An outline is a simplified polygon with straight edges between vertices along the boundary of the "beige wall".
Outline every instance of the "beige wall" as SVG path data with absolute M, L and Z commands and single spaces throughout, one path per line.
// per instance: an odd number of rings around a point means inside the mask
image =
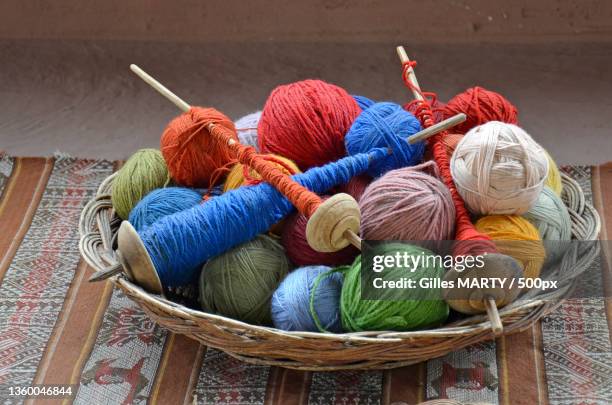
M 175 41 L 218 41 L 222 40 L 285 41 L 415 41 L 452 42 L 480 41 L 495 42 L 570 41 L 609 41 L 612 37 L 612 0 L 355 0 L 275 1 L 265 0 L 0 0 L 0 38 L 119 39 Z

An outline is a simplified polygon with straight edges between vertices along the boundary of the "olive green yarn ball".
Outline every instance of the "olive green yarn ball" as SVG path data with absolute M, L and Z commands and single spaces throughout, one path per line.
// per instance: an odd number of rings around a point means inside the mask
M 202 270 L 199 281 L 200 301 L 203 310 L 254 324 L 271 325 L 271 297 L 283 278 L 290 271 L 290 263 L 281 244 L 269 236 L 261 235 L 256 238 L 212 259 L 205 264 Z
M 347 331 L 382 331 L 389 330 L 400 331 L 411 330 L 440 325 L 447 319 L 449 312 L 449 307 L 441 297 L 441 291 L 437 289 L 419 289 L 415 290 L 407 289 L 400 290 L 390 289 L 379 290 L 376 299 L 361 299 L 361 256 L 358 256 L 354 264 L 336 269 L 344 273 L 344 281 L 340 299 L 342 326 Z M 442 278 L 445 269 L 440 264 L 431 259 L 428 264 L 416 268 L 414 272 L 402 267 L 394 267 L 386 268 L 372 277 L 382 277 L 386 280 L 398 280 L 405 277 L 416 281 L 417 285 L 421 278 Z M 405 252 L 410 256 L 429 256 L 433 258 L 433 252 L 418 246 L 400 243 L 385 243 L 373 247 L 371 255 L 394 255 L 398 251 L 402 256 Z
M 114 208 L 120 218 L 127 219 L 131 211 L 141 199 L 153 190 L 166 186 L 169 182 L 170 178 L 167 166 L 160 151 L 155 149 L 141 149 L 132 155 L 118 172 L 113 182 L 111 200 Z

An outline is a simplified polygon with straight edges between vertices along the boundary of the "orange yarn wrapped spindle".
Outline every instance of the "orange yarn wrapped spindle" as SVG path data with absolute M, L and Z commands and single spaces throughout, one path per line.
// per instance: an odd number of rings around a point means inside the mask
M 266 157 L 260 156 L 253 147 L 240 144 L 234 126 L 229 118 L 215 109 L 209 108 L 192 107 L 136 65 L 131 65 L 131 70 L 185 113 L 173 121 L 179 122 L 186 119 L 193 121 L 191 125 L 170 125 L 177 132 L 173 134 L 175 138 L 183 140 L 186 146 L 173 145 L 178 156 L 185 153 L 185 149 L 200 146 L 189 143 L 196 137 L 209 137 L 207 145 L 214 145 L 215 151 L 223 150 L 224 156 L 229 161 L 234 159 L 246 166 L 253 169 L 267 182 L 281 193 L 303 214 L 309 218 L 307 229 L 307 239 L 313 249 L 323 252 L 337 251 L 351 244 L 360 247 L 361 241 L 358 235 L 360 219 L 358 203 L 348 194 L 337 194 L 324 202 L 318 195 L 297 183 L 275 164 L 268 161 Z M 197 154 L 205 154 L 199 150 Z

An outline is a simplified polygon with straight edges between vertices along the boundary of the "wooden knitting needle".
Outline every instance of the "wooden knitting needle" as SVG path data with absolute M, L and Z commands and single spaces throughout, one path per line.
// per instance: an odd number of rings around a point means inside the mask
M 500 317 L 495 299 L 492 295 L 486 295 L 483 301 L 486 309 L 486 312 L 491 323 L 493 331 L 496 335 L 501 333 L 503 330 L 503 324 Z M 423 96 L 413 68 L 409 64 L 406 70 L 406 79 L 412 84 L 411 88 L 414 98 L 421 101 L 426 101 Z M 397 53 L 402 65 L 409 63 L 410 60 L 403 46 L 397 46 L 396 49 Z
M 362 240 L 357 233 L 359 227 L 355 228 L 355 221 L 342 211 L 351 211 L 353 215 L 357 215 L 358 221 L 358 207 L 355 213 L 355 205 L 339 194 L 323 202 L 321 212 L 315 213 L 309 222 L 310 226 L 307 227 L 307 235 L 309 242 L 313 242 L 319 247 L 312 247 L 324 251 L 334 251 L 339 246 L 338 237 L 342 236 L 347 242 L 360 249 Z M 190 111 L 191 106 L 138 66 L 132 63 L 129 68 L 144 81 L 184 112 Z M 466 120 L 465 114 L 459 114 L 408 137 L 407 142 L 411 144 L 421 141 L 437 133 L 452 127 Z M 346 218 L 332 223 L 329 218 L 334 215 L 345 215 Z M 318 228 L 330 228 L 324 234 L 324 238 L 317 237 Z M 334 227 L 339 223 L 347 228 L 338 235 L 333 233 L 339 231 Z M 214 129 L 215 125 L 211 123 L 206 127 L 210 132 Z M 234 139 L 228 139 L 228 145 L 233 145 L 237 143 Z
M 181 111 L 186 112 L 192 107 L 166 87 L 135 64 L 131 64 L 130 69 L 145 82 L 180 109 Z M 426 139 L 438 133 L 451 128 L 465 121 L 467 117 L 462 112 L 454 116 L 444 120 L 436 124 L 422 130 L 414 134 L 407 138 L 408 144 L 413 144 Z M 237 143 L 232 138 L 231 143 Z

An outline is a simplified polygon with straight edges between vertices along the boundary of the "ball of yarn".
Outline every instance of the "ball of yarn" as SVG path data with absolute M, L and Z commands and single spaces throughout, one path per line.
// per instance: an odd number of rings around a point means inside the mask
M 421 130 L 421 125 L 417 118 L 397 104 L 388 102 L 381 102 L 373 105 L 362 112 L 353 123 L 345 137 L 346 149 L 351 156 L 360 153 L 366 153 L 374 148 L 381 147 L 388 147 L 392 149 L 393 153 L 382 159 L 372 164 L 368 172 L 372 177 L 377 177 L 394 168 L 413 165 L 422 161 L 425 145 L 422 141 L 410 145 L 405 139 Z
M 438 178 L 437 165 L 431 161 L 418 166 L 393 170 L 373 182 L 366 190 L 359 202 L 362 217 L 361 224 L 361 234 L 364 239 L 375 240 L 413 240 L 418 241 L 441 240 L 451 240 L 454 234 L 455 211 L 451 195 L 447 188 Z
M 352 178 L 348 183 L 344 184 L 339 187 L 339 192 L 345 193 L 351 195 L 357 202 L 361 199 L 367 187 L 371 184 L 372 180 L 371 176 L 365 175 L 360 175 Z
M 545 153 L 548 159 L 549 165 L 549 171 L 545 183 L 546 186 L 550 187 L 551 190 L 554 191 L 557 196 L 561 196 L 562 191 L 563 187 L 562 185 L 562 181 L 559 169 L 557 165 L 548 152 Z
M 535 205 L 523 216 L 529 220 L 537 229 L 542 240 L 569 240 L 571 237 L 571 219 L 568 211 L 565 205 L 556 193 L 548 187 L 544 187 Z
M 459 193 L 464 200 L 467 207 L 472 213 L 481 215 L 504 214 L 522 214 L 528 211 L 538 198 L 548 173 L 548 161 L 543 149 L 524 130 L 517 126 L 496 121 L 492 121 L 471 129 L 458 144 L 450 162 L 452 177 Z
M 233 157 L 226 145 L 210 134 L 206 126 L 211 123 L 225 127 L 231 131 L 233 139 L 238 140 L 233 122 L 227 116 L 212 108 L 192 107 L 189 111 L 182 114 L 171 121 L 163 133 L 161 140 L 161 150 L 170 172 L 172 179 L 178 184 L 191 187 L 205 187 L 212 186 L 211 180 L 216 179 L 221 180 L 218 176 L 214 176 L 215 171 L 232 161 Z
M 364 96 L 357 95 L 353 95 L 353 97 L 357 103 L 359 107 L 363 110 L 368 108 L 374 104 L 376 102 Z
M 237 319 L 254 324 L 271 324 L 270 305 L 271 297 L 281 281 L 290 269 L 290 264 L 282 246 L 270 237 L 261 234 L 255 239 L 230 250 L 225 253 L 210 260 L 204 266 L 199 279 L 200 301 L 203 310 Z
M 288 331 L 306 331 L 319 332 L 311 311 L 311 296 L 315 280 L 320 274 L 330 271 L 331 267 L 321 266 L 308 266 L 296 269 L 287 275 L 272 296 L 271 309 L 271 314 L 274 327 Z M 338 333 L 342 331 L 341 326 L 339 301 L 342 287 L 342 274 L 334 273 L 327 277 L 323 278 L 317 286 L 312 302 L 312 309 L 324 329 L 331 332 Z
M 238 137 L 241 144 L 251 146 L 258 150 L 258 143 L 257 130 L 258 124 L 260 120 L 262 112 L 261 111 L 257 111 L 244 116 L 239 119 L 235 121 L 235 125 Z
M 129 221 L 138 232 L 163 217 L 192 207 L 198 204 L 202 200 L 202 196 L 197 192 L 191 189 L 176 187 L 168 187 L 155 190 L 146 195 L 132 210 L 129 215 Z
M 260 150 L 265 153 L 274 153 L 291 159 L 303 170 L 334 161 L 345 155 L 344 136 L 361 110 L 353 97 L 340 87 L 318 80 L 305 80 L 277 87 L 272 91 L 264 107 L 258 128 L 258 139 Z
M 546 253 L 537 229 L 527 220 L 521 216 L 511 215 L 492 215 L 480 218 L 476 223 L 475 226 L 478 231 L 487 235 L 494 241 L 496 246 L 500 253 L 513 257 L 523 265 L 523 275 L 527 278 L 533 278 L 539 275 L 543 264 L 546 258 Z
M 153 149 L 141 149 L 132 155 L 118 172 L 113 182 L 111 200 L 114 208 L 120 218 L 127 219 L 131 210 L 146 194 L 155 189 L 163 187 L 170 181 L 168 169 L 160 151 Z
M 235 189 L 243 185 L 250 185 L 259 184 L 262 180 L 260 175 L 253 168 L 245 169 L 244 165 L 240 163 L 236 163 L 229 172 L 223 187 L 223 192 L 227 192 L 228 190 Z M 265 155 L 266 159 L 280 169 L 284 174 L 291 175 L 301 172 L 295 164 L 295 163 L 288 159 L 277 155 Z
M 414 299 L 397 299 L 397 291 L 390 289 L 381 289 L 377 300 L 361 299 L 361 255 L 351 264 L 337 269 L 345 275 L 340 299 L 342 326 L 345 331 L 392 330 L 401 331 L 426 327 L 440 324 L 446 320 L 449 310 L 446 302 L 440 299 L 440 292 L 433 289 L 421 289 L 416 292 L 409 290 L 403 290 L 415 294 Z M 385 243 L 372 248 L 372 254 L 390 256 L 399 252 L 400 256 L 405 253 L 410 256 L 423 256 L 421 263 L 431 265 L 417 267 L 414 272 L 408 271 L 403 267 L 386 267 L 384 271 L 386 280 L 398 280 L 402 278 L 414 279 L 416 283 L 422 278 L 441 278 L 445 269 L 432 259 L 426 260 L 427 256 L 434 255 L 431 251 L 417 246 L 397 243 Z
M 517 108 L 513 105 L 504 97 L 500 94 L 480 87 L 473 87 L 453 97 L 443 108 L 443 113 L 444 119 L 449 118 L 459 113 L 465 113 L 467 117 L 466 121 L 454 127 L 453 131 L 464 133 L 477 126 L 490 121 L 499 121 L 512 124 L 518 124 L 518 115 Z
M 345 248 L 335 252 L 326 253 L 317 251 L 311 248 L 306 237 L 306 227 L 309 219 L 303 214 L 296 212 L 289 217 L 284 225 L 282 233 L 282 243 L 285 248 L 287 255 L 295 265 L 300 266 L 314 265 L 318 264 L 332 266 L 336 266 L 351 263 L 359 253 L 357 249 L 350 245 Z

